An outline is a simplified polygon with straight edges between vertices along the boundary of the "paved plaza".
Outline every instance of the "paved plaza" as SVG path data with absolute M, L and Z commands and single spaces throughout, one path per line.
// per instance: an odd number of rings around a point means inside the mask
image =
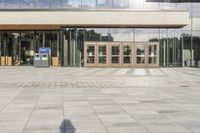
M 166 68 L 152 69 L 108 68 L 64 68 L 56 67 L 50 68 L 18 67 L 0 67 L 0 133 L 200 133 L 200 69 L 196 68 Z

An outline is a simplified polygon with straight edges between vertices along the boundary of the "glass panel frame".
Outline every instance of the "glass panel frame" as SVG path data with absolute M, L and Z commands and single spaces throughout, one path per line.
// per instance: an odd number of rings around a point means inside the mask
M 145 64 L 145 45 L 141 44 L 142 45 L 137 45 L 136 48 L 136 64 L 143 64 L 141 65 Z
M 87 45 L 87 63 L 90 64 L 95 64 L 96 60 L 95 62 L 95 46 L 93 45 Z
M 107 45 L 99 45 L 98 48 L 98 63 L 101 64 L 107 64 Z
M 132 49 L 131 45 L 122 45 L 122 48 L 123 52 L 122 50 L 123 54 L 123 64 L 131 64 L 132 63 L 131 58 L 132 60 Z
M 24 9 L 31 9 L 36 8 L 36 0 L 21 0 L 21 8 Z
M 120 45 L 111 45 L 111 63 L 114 64 L 119 64 L 120 62 L 120 51 L 121 53 L 120 49 Z
M 157 62 L 157 45 L 149 45 L 148 48 L 148 64 L 156 64 Z

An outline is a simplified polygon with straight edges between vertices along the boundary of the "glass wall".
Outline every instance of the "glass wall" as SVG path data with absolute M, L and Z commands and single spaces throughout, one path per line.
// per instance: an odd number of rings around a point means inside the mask
M 5 1 L 4 0 L 0 0 L 0 9 L 5 8 Z
M 1 9 L 5 8 L 12 9 L 18 9 L 23 8 L 21 9 L 28 8 L 32 8 L 32 9 L 36 8 L 47 9 L 45 8 L 52 9 L 58 9 L 77 8 L 97 8 L 108 9 L 113 8 L 122 9 L 126 8 L 135 9 L 174 9 L 178 8 L 185 9 L 185 6 L 188 7 L 188 5 L 193 5 L 189 2 L 185 1 L 180 2 L 174 2 L 176 1 L 171 2 L 171 0 L 167 0 L 163 1 L 159 0 L 160 1 L 150 0 L 0 0 L 0 7 Z M 194 16 L 198 15 L 199 7 L 198 9 L 200 2 L 195 1 L 197 2 L 194 2 L 193 7 L 191 9 L 193 8 L 193 14 Z
M 28 8 L 32 9 L 30 8 L 35 8 L 36 6 L 36 1 L 34 0 L 21 0 L 21 8 L 30 9 Z
M 51 48 L 52 53 L 52 57 L 59 57 L 59 32 L 54 31 L 50 32 L 44 31 L 20 31 L 16 32 L 16 31 L 3 32 L 4 31 L 0 32 L 0 60 L 1 60 L 0 64 L 3 65 L 9 65 L 4 62 L 5 59 L 10 61 L 9 64 L 10 65 L 33 65 L 33 59 L 34 53 L 38 53 L 40 47 L 47 47 Z

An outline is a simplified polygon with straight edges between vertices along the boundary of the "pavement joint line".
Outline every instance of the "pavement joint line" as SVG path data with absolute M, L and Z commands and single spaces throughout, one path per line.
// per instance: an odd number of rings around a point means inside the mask
M 40 94 L 37 99 L 34 106 L 33 107 L 30 113 L 27 121 L 24 127 L 23 128 L 22 133 L 24 133 L 24 132 L 26 128 L 26 127 L 30 121 L 33 113 L 35 109 L 38 104 L 40 98 L 43 90 L 44 90 L 44 88 L 40 88 Z
M 150 133 L 154 133 L 146 127 L 133 116 L 128 112 L 119 104 L 118 104 L 116 102 L 112 99 L 114 103 L 116 103 L 116 104 L 119 105 L 120 108 L 125 112 L 132 118 L 136 121 L 144 128 Z M 124 94 L 128 94 L 127 93 L 120 89 L 120 91 L 124 93 Z M 131 99 L 132 99 L 132 97 L 128 95 Z
M 183 126 L 183 125 L 179 123 L 174 120 L 171 119 L 166 116 L 166 115 L 163 114 L 161 115 L 168 119 L 172 121 L 176 124 L 191 132 L 194 133 L 196 132 L 194 132 L 188 128 Z M 165 100 L 162 101 L 164 101 L 170 105 L 171 105 L 177 108 L 177 107 L 169 103 Z M 150 108 L 151 108 L 151 110 L 155 111 L 152 107 L 147 106 Z M 144 105 L 146 106 L 145 103 Z M 156 112 L 157 112 L 158 111 L 156 111 Z M 159 114 L 160 114 L 160 113 L 159 112 Z
M 18 98 L 17 97 L 24 89 L 23 87 L 15 96 L 15 97 L 10 100 L 0 111 L 0 113 L 10 104 L 16 99 L 14 98 Z
M 84 95 L 85 97 L 90 105 L 90 106 L 94 112 L 96 116 L 106 131 L 107 133 L 111 133 L 109 131 L 99 116 L 93 106 L 90 101 L 86 95 L 85 93 Z

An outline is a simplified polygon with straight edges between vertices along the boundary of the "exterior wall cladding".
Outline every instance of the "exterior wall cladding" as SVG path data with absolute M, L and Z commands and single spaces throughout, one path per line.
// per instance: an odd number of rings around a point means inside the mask
M 36 53 L 40 47 L 50 47 L 52 50 L 52 57 L 63 66 L 79 66 L 81 62 L 84 63 L 84 50 L 83 46 L 85 41 L 112 42 L 112 41 L 127 42 L 159 42 L 160 67 L 173 67 L 194 66 L 198 66 L 198 61 L 200 61 L 200 2 L 192 0 L 0 0 L 0 61 L 1 59 L 0 65 L 5 65 L 4 61 L 8 57 L 12 57 L 12 65 L 32 65 L 33 53 Z M 152 24 L 151 22 L 156 22 L 160 19 L 149 21 L 149 25 L 142 25 L 138 24 L 132 25 L 122 25 L 118 24 L 102 25 L 79 25 L 73 26 L 73 24 L 69 25 L 65 24 L 61 25 L 51 24 L 51 22 L 45 25 L 46 24 L 37 23 L 36 19 L 34 23 L 29 24 L 25 23 L 20 25 L 18 20 L 11 20 L 8 21 L 12 23 L 6 23 L 6 17 L 15 18 L 16 14 L 14 13 L 33 12 L 42 12 L 40 13 L 49 12 L 51 13 L 60 11 L 65 12 L 77 11 L 78 12 L 98 12 L 96 11 L 104 12 L 138 12 L 142 11 L 151 12 L 180 12 L 184 11 L 189 12 L 188 25 L 178 25 L 177 23 L 174 25 L 156 25 L 156 23 Z M 165 16 L 163 22 L 170 22 L 172 16 Z M 127 20 L 132 19 L 136 21 L 141 18 L 132 18 L 127 15 Z M 40 18 L 39 22 L 43 22 L 43 18 Z M 88 22 L 93 21 L 92 16 Z M 8 12 L 13 12 L 9 15 L 7 15 Z M 27 22 L 25 19 L 21 22 Z M 148 17 L 152 18 L 155 16 L 150 16 Z M 3 16 L 4 13 L 7 14 Z

